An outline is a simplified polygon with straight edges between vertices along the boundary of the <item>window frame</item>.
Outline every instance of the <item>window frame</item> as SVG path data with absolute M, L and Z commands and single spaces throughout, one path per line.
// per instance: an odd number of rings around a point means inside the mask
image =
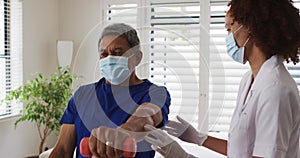
M 5 95 L 6 95 L 11 91 L 9 90 L 15 89 L 22 85 L 23 83 L 22 53 L 23 49 L 22 41 L 23 37 L 22 32 L 23 28 L 22 27 L 22 0 L 0 0 L 3 5 L 2 9 L 4 18 L 2 19 L 3 27 L 3 34 L 4 38 L 1 40 L 3 48 L 1 50 L 5 51 L 0 55 L 0 59 L 1 58 L 5 60 L 5 65 L 1 68 L 1 72 L 3 73 L 1 78 L 5 78 L 5 85 L 0 86 L 1 90 L 0 100 L 4 99 Z M 21 103 L 12 103 L 11 105 L 7 105 L 3 102 L 0 106 L 0 120 L 6 118 L 19 115 L 20 111 L 23 107 Z

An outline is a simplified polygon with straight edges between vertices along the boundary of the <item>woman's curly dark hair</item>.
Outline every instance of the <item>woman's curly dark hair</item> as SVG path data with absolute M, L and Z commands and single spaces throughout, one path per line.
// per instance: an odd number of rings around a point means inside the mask
M 243 25 L 249 28 L 251 37 L 258 48 L 260 48 L 268 58 L 275 54 L 282 56 L 287 62 L 291 61 L 295 64 L 299 62 L 300 44 L 300 21 L 299 10 L 293 6 L 292 0 L 231 0 L 228 5 L 230 7 L 229 12 L 233 19 Z

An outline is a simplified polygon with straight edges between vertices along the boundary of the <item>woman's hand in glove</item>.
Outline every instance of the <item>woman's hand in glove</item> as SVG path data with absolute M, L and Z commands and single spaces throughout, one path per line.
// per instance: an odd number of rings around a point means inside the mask
M 193 126 L 183 119 L 181 117 L 177 116 L 177 120 L 180 122 L 170 120 L 166 127 L 163 129 L 166 131 L 171 135 L 172 135 L 179 138 L 180 139 L 187 142 L 196 144 L 200 146 L 202 145 L 207 138 L 207 134 L 203 134 L 198 132 Z
M 152 148 L 158 152 L 163 156 L 166 158 L 177 158 L 175 157 L 182 158 L 197 158 L 194 156 L 189 154 L 175 141 L 165 132 L 150 125 L 146 124 L 144 127 L 145 130 L 150 132 L 149 133 L 145 138 L 146 141 L 152 144 Z

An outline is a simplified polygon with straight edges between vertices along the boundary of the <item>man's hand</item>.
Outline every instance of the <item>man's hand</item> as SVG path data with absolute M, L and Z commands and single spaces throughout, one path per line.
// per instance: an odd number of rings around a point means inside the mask
M 92 130 L 91 135 L 89 139 L 89 147 L 93 157 L 110 158 L 114 158 L 122 156 L 123 145 L 124 141 L 129 135 L 119 128 L 118 129 L 114 129 L 102 126 L 99 127 Z
M 118 128 L 116 129 L 109 128 L 102 126 L 98 128 L 93 129 L 90 138 L 89 144 L 90 150 L 94 157 L 101 157 L 105 158 L 120 157 L 122 154 L 123 143 L 125 139 L 129 136 L 135 139 L 136 142 L 143 140 L 146 134 L 147 134 L 144 129 L 144 124 L 148 124 L 156 126 L 163 120 L 162 115 L 160 107 L 151 103 L 145 103 L 140 105 L 128 120 Z

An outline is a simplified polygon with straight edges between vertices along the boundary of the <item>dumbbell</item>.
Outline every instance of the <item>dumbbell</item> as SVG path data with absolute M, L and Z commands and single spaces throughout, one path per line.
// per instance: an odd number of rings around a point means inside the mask
M 124 140 L 123 145 L 123 149 L 122 155 L 126 158 L 133 158 L 135 156 L 136 152 L 136 143 L 135 139 L 131 138 L 132 137 L 128 137 Z M 92 154 L 90 151 L 89 146 L 89 137 L 86 137 L 82 139 L 80 143 L 80 154 L 85 157 L 89 157 L 93 155 Z

